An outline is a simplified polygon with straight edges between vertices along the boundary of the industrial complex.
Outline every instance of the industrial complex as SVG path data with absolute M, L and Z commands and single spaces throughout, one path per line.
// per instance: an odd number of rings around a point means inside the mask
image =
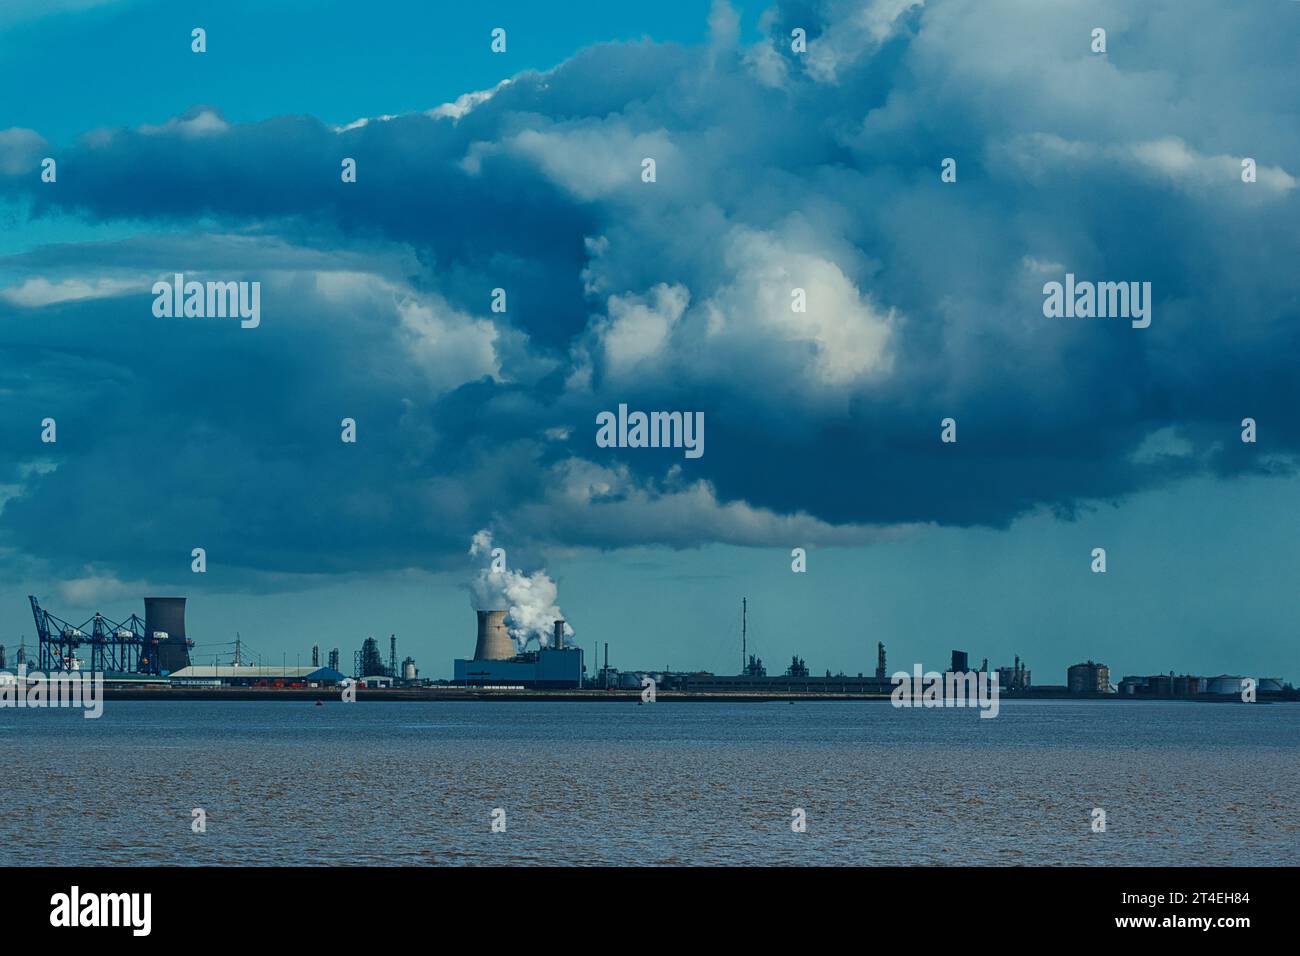
M 364 638 L 345 672 L 337 646 L 322 661 L 320 645 L 311 646 L 309 665 L 282 654 L 279 665 L 261 660 L 237 634 L 234 643 L 197 644 L 186 635 L 185 597 L 145 597 L 143 614 L 114 619 L 99 613 L 77 625 L 54 614 L 29 598 L 37 633 L 36 662 L 28 661 L 25 642 L 18 647 L 11 666 L 0 644 L 0 671 L 17 668 L 49 674 L 82 671 L 103 674 L 106 684 L 120 688 L 239 689 L 317 689 L 349 684 L 368 690 L 460 689 L 533 692 L 598 692 L 639 691 L 652 682 L 657 690 L 682 696 L 818 696 L 888 698 L 894 687 L 883 641 L 877 644 L 874 673 L 814 675 L 797 654 L 783 674 L 769 675 L 761 658 L 749 652 L 747 601 L 742 601 L 740 639 L 741 665 L 739 674 L 610 667 L 608 642 L 599 667 L 574 640 L 566 637 L 566 621 L 557 619 L 535 649 L 511 633 L 507 609 L 478 609 L 473 657 L 455 659 L 451 681 L 421 678 L 413 657 L 398 660 L 396 635 L 390 635 L 386 658 L 374 636 Z M 1239 696 L 1248 685 L 1263 698 L 1295 698 L 1295 689 L 1278 678 L 1213 677 L 1167 674 L 1124 677 L 1115 685 L 1107 665 L 1090 660 L 1068 667 L 1064 685 L 1033 685 L 1028 665 L 1017 656 L 1012 664 L 991 669 L 985 658 L 976 671 L 995 674 L 1000 694 L 1008 697 L 1126 699 L 1226 699 Z M 971 673 L 968 652 L 953 650 L 949 672 Z
M 473 659 L 454 660 L 454 684 L 469 686 L 510 686 L 528 688 L 580 688 L 584 686 L 585 672 L 582 648 L 565 645 L 564 634 L 565 620 L 555 620 L 550 645 L 531 652 L 519 652 L 505 624 L 506 610 L 479 611 L 477 637 Z

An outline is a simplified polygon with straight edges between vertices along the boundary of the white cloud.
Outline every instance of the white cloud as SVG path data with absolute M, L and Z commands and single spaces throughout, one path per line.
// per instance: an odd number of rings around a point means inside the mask
M 813 546 L 864 544 L 908 534 L 920 525 L 875 526 L 827 523 L 802 511 L 782 514 L 741 501 L 722 502 L 708 480 L 683 481 L 680 468 L 674 465 L 662 482 L 636 478 L 623 464 L 608 466 L 573 457 L 552 467 L 544 501 L 526 505 L 506 516 L 509 525 L 528 534 L 600 545 L 602 541 L 655 543 L 690 547 L 703 540 L 748 546 L 770 546 L 794 541 Z
M 1197 152 L 1177 137 L 1167 137 L 1156 140 L 1138 143 L 1131 147 L 1132 156 L 1144 167 L 1181 186 L 1198 190 L 1219 187 L 1236 187 L 1244 185 L 1241 180 L 1243 157 L 1226 155 L 1206 155 Z M 1262 191 L 1284 193 L 1296 188 L 1296 178 L 1280 167 L 1257 164 L 1257 186 Z
M 689 290 L 680 285 L 669 286 L 661 283 L 653 288 L 647 296 L 626 295 L 610 297 L 608 301 L 608 319 L 597 325 L 597 333 L 603 345 L 606 374 L 613 380 L 623 379 L 634 373 L 640 365 L 662 359 L 669 344 L 674 328 L 684 313 L 690 298 Z
M 924 0 L 867 0 L 864 6 L 863 0 L 841 0 L 826 5 L 830 8 L 826 28 L 809 43 L 805 57 L 807 73 L 820 83 L 836 83 L 845 68 L 872 54 L 898 30 L 900 18 L 910 10 L 923 5 Z
M 92 279 L 75 278 L 53 281 L 43 277 L 32 277 L 18 285 L 0 289 L 0 298 L 18 306 L 36 308 L 69 301 L 105 298 L 124 294 L 133 291 L 143 293 L 148 289 L 143 279 L 100 278 Z
M 88 566 L 81 577 L 65 580 L 59 584 L 59 591 L 63 600 L 76 606 L 89 607 L 94 606 L 102 602 L 130 596 L 141 596 L 149 590 L 145 581 L 123 581 L 111 572 L 102 572 Z
M 731 280 L 707 301 L 713 340 L 722 341 L 756 338 L 769 349 L 780 352 L 799 368 L 801 383 L 819 391 L 861 384 L 888 375 L 894 363 L 887 347 L 898 316 L 892 309 L 882 309 L 861 292 L 835 262 L 818 252 L 794 245 L 776 234 L 737 227 L 728 240 L 725 258 Z M 794 312 L 792 292 L 799 287 L 806 293 L 806 313 Z M 798 344 L 808 348 L 791 350 L 789 346 Z
M 36 176 L 38 172 L 37 163 L 48 144 L 38 133 L 30 129 L 15 127 L 0 131 L 0 172 L 9 175 L 20 175 L 26 171 Z
M 558 125 L 538 130 L 526 130 L 515 135 L 507 141 L 507 148 L 534 161 L 551 180 L 581 199 L 594 200 L 631 186 L 664 187 L 660 182 L 650 186 L 641 182 L 642 162 L 646 157 L 656 160 L 658 178 L 662 178 L 668 169 L 682 169 L 679 152 L 665 129 L 637 133 L 624 120 L 616 119 L 585 125 Z
M 444 103 L 425 112 L 433 118 L 448 118 L 457 122 L 477 107 L 488 101 L 497 93 L 511 83 L 511 79 L 505 79 L 490 89 L 470 92 L 458 96 L 454 102 Z
M 186 138 L 197 138 L 224 133 L 230 130 L 230 125 L 214 111 L 203 109 L 191 116 L 183 117 L 175 117 L 160 125 L 142 125 L 138 127 L 138 132 L 145 135 L 156 135 L 175 132 Z

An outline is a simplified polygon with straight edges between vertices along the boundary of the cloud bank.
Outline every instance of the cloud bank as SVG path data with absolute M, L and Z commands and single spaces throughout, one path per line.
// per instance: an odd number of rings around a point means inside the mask
M 711 42 L 692 49 L 646 41 L 592 46 L 559 65 L 425 111 L 332 127 L 305 115 L 230 124 L 213 103 L 156 126 L 90 131 L 74 145 L 49 145 L 36 130 L 0 130 L 0 197 L 43 215 L 142 225 L 132 239 L 42 247 L 0 260 L 1 544 L 72 575 L 92 566 L 125 579 L 159 573 L 204 545 L 212 562 L 251 575 L 367 571 L 463 561 L 464 541 L 482 528 L 541 547 L 857 544 L 926 524 L 1002 526 L 1036 508 L 1061 513 L 1195 474 L 1235 475 L 1289 469 L 1300 446 L 1297 385 L 1300 95 L 1292 81 L 1300 12 L 1287 3 L 1270 12 L 1179 0 L 1079 4 L 970 0 L 781 3 L 763 16 L 764 39 L 747 46 L 726 7 L 714 9 Z M 595 413 L 618 406 L 704 411 L 710 438 L 706 457 L 683 464 L 679 452 L 595 447 Z M 1152 282 L 1155 314 L 1149 330 L 1098 320 L 1043 318 L 1041 285 L 1070 271 L 1086 278 Z M 151 316 L 149 285 L 178 271 L 196 279 L 261 281 L 262 327 Z M 1241 418 L 1259 420 L 1260 444 L 1239 442 Z M 58 158 L 58 183 L 40 182 L 39 159 Z M 1109 53 L 1091 53 L 1090 31 L 1106 25 Z M 43 418 L 58 420 L 58 445 L 39 443 Z M 958 443 L 939 443 L 940 420 L 957 419 Z M 342 418 L 357 420 L 357 443 L 339 441 Z M 357 160 L 357 183 L 340 182 L 342 158 Z M 1257 182 L 1240 181 L 1241 158 L 1257 160 Z M 957 160 L 957 182 L 940 182 L 943 158 Z M 806 30 L 807 53 L 791 50 L 793 29 Z M 492 311 L 493 289 L 506 290 L 506 311 Z M 655 182 L 642 181 L 644 158 L 655 159 Z

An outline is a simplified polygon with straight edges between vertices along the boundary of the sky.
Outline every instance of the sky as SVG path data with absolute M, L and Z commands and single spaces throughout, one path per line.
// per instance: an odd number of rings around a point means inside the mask
M 442 677 L 474 646 L 475 535 L 486 531 L 543 606 L 563 614 L 583 647 L 609 646 L 613 666 L 737 671 L 741 598 L 749 599 L 751 644 L 775 674 L 798 653 L 814 672 L 871 673 L 882 640 L 892 667 L 943 666 L 954 647 L 997 666 L 1022 656 L 1039 684 L 1062 683 L 1069 663 L 1101 659 L 1116 675 L 1161 672 L 1299 677 L 1297 565 L 1300 307 L 1300 94 L 1294 82 L 1300 3 L 947 0 L 620 4 L 160 3 L 143 0 L 22 1 L 0 12 L 0 643 L 34 640 L 26 594 L 68 620 L 141 613 L 144 594 L 186 594 L 198 659 L 225 658 L 236 635 L 269 663 L 393 633 L 427 676 Z M 705 453 L 598 445 L 596 415 L 619 407 L 704 414 Z M 260 282 L 260 323 L 155 314 L 153 284 L 181 271 L 189 280 Z M 1151 322 L 1044 315 L 1044 283 L 1150 282 Z M 191 51 L 192 28 L 206 29 L 207 52 Z M 207 572 L 190 571 L 194 547 L 206 549 Z M 340 441 L 342 419 L 356 420 L 357 442 Z M 356 182 L 341 181 L 343 158 L 356 160 Z

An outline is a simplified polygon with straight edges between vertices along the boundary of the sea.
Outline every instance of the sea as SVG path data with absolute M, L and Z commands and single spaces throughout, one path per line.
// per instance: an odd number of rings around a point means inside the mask
M 0 864 L 7 865 L 908 865 L 1284 865 L 1300 858 L 1300 705 L 1127 701 L 1005 701 L 993 720 L 972 709 L 899 709 L 877 702 L 680 703 L 494 702 L 340 702 L 106 702 L 102 718 L 86 719 L 78 711 L 0 710 Z

